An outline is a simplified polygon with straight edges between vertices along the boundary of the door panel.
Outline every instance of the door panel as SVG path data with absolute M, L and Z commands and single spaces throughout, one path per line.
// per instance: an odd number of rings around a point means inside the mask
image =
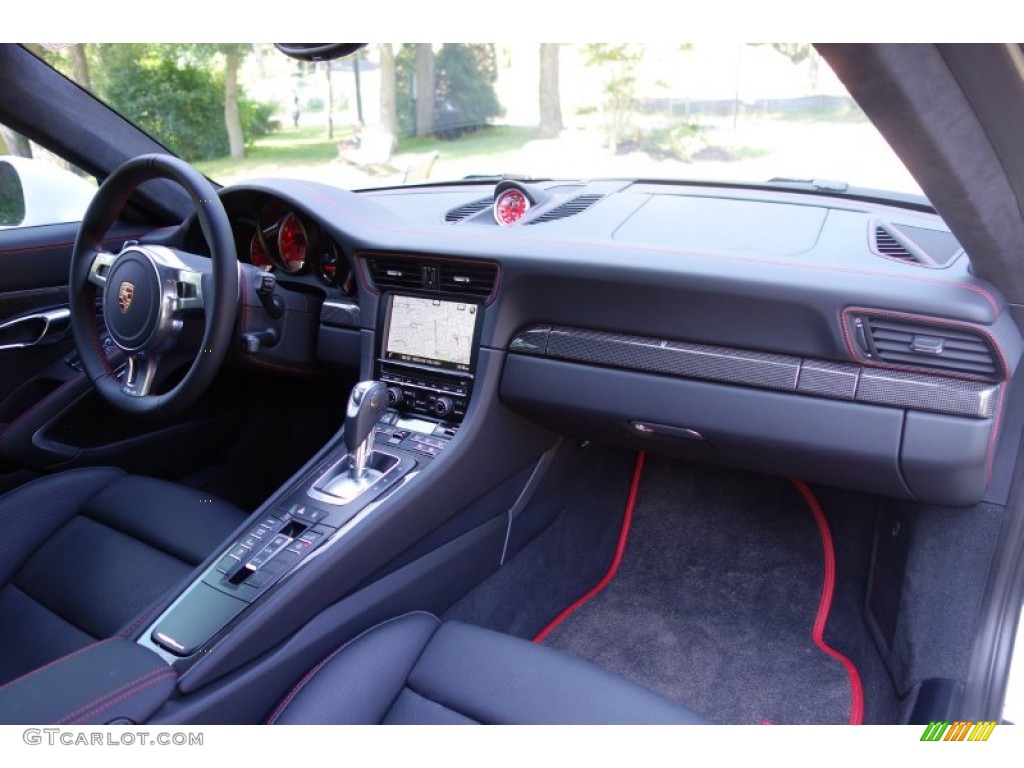
M 24 470 L 45 471 L 97 463 L 113 464 L 152 475 L 172 470 L 175 456 L 193 461 L 198 454 L 220 450 L 236 429 L 241 412 L 236 398 L 211 393 L 209 400 L 218 400 L 216 409 L 202 402 L 178 419 L 147 423 L 118 413 L 97 398 L 86 376 L 81 371 L 70 332 L 62 333 L 56 314 L 54 332 L 38 344 L 0 348 L 0 491 L 25 479 Z M 69 263 L 78 225 L 62 224 L 0 231 L 0 344 L 31 340 L 42 327 L 36 319 L 14 328 L 11 323 L 67 308 Z M 111 251 L 118 251 L 124 242 L 142 237 L 137 227 L 115 225 L 104 242 Z

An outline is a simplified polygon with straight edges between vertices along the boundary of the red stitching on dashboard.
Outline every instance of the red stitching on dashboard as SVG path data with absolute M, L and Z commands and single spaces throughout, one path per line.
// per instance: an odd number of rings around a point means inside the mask
M 606 588 L 615 576 L 622 561 L 628 537 L 645 461 L 645 455 L 644 451 L 638 451 L 633 476 L 627 501 L 614 557 L 608 570 L 599 582 L 581 597 L 561 612 L 533 638 L 533 643 L 541 643 L 555 629 L 573 613 Z
M 836 575 L 835 555 L 833 543 L 827 519 L 816 497 L 804 481 L 794 478 L 790 480 L 803 497 L 811 511 L 820 533 L 824 556 L 824 576 L 821 597 L 812 633 L 813 642 L 822 651 L 842 664 L 849 678 L 851 690 L 850 725 L 858 725 L 863 723 L 864 697 L 861 679 L 856 666 L 847 656 L 829 646 L 824 639 L 824 633 L 827 625 L 832 604 Z
M 980 295 L 989 304 L 997 318 L 1002 312 L 1001 305 L 988 290 L 979 285 L 960 282 L 952 282 L 919 275 L 898 275 L 893 273 L 817 264 L 797 263 L 789 261 L 738 256 L 697 249 L 681 250 L 669 247 L 660 247 L 649 244 L 620 245 L 613 243 L 603 243 L 573 238 L 563 238 L 559 241 L 565 244 L 575 243 L 583 247 L 621 252 L 632 251 L 645 251 L 653 253 L 670 253 L 677 256 L 689 255 L 750 264 L 780 266 L 790 269 L 812 270 L 929 283 L 956 289 L 965 289 Z M 432 230 L 412 229 L 398 229 L 364 217 L 332 199 L 311 183 L 298 180 L 294 182 L 326 202 L 331 206 L 363 224 L 386 231 L 409 235 L 421 234 L 425 236 L 436 237 L 438 233 Z M 450 234 L 469 240 L 490 239 L 489 236 L 463 229 L 453 229 Z M 526 236 L 518 236 L 515 241 L 550 245 L 552 241 Z
M 903 319 L 920 320 L 937 327 L 948 326 L 970 330 L 981 334 L 987 338 L 999 357 L 1003 374 L 1000 380 L 1004 382 L 1009 373 L 1009 367 L 1002 349 L 993 335 L 983 326 L 957 320 L 950 320 L 908 312 L 900 312 L 860 307 L 846 307 L 841 312 L 841 326 L 848 353 L 853 360 L 869 367 L 929 374 L 949 378 L 971 381 L 990 381 L 987 379 L 909 365 L 903 366 L 866 359 L 859 354 L 850 334 L 847 320 L 848 314 L 861 313 Z
M 867 366 L 893 370 L 902 370 L 925 373 L 963 380 L 974 381 L 985 381 L 978 379 L 921 368 L 905 367 L 865 360 L 858 355 L 849 331 L 847 319 L 848 313 L 858 313 L 875 314 L 889 317 L 925 320 L 934 325 L 948 325 L 960 328 L 965 328 L 982 334 L 989 340 L 999 359 L 1003 372 L 1003 379 L 997 383 L 999 394 L 993 419 L 993 425 L 987 446 L 986 463 L 986 482 L 990 482 L 994 468 L 994 457 L 1001 419 L 1010 369 L 1003 351 L 993 335 L 983 327 L 959 321 L 943 320 L 936 322 L 935 318 L 921 315 L 855 307 L 848 307 L 843 310 L 841 316 L 841 325 L 845 342 L 851 358 Z

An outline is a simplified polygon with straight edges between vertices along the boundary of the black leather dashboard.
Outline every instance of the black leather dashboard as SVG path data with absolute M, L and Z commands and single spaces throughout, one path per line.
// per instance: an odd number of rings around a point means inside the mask
M 553 431 L 939 503 L 964 504 L 979 500 L 987 484 L 1007 391 L 1024 344 L 997 290 L 971 274 L 969 259 L 940 218 L 923 207 L 761 188 L 621 181 L 537 182 L 550 201 L 534 219 L 499 228 L 487 207 L 494 183 L 400 188 L 354 193 L 311 182 L 270 180 L 227 189 L 222 194 L 229 211 L 243 209 L 249 200 L 273 199 L 291 207 L 334 239 L 358 281 L 352 294 L 307 278 L 303 290 L 324 300 L 313 365 L 359 365 L 373 359 L 381 296 L 396 290 L 431 293 L 437 286 L 417 282 L 420 271 L 431 265 L 467 270 L 481 264 L 493 270 L 494 282 L 484 313 L 479 344 L 506 356 L 500 394 L 505 403 Z M 393 283 L 371 263 L 383 253 L 407 281 Z

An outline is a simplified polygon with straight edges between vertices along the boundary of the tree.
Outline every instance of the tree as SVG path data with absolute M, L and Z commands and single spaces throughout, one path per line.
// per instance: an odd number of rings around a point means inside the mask
M 799 64 L 810 56 L 812 49 L 810 44 L 806 43 L 770 43 L 772 49 L 789 59 L 794 64 Z
M 564 127 L 560 101 L 559 60 L 560 43 L 540 43 L 539 107 L 540 113 L 539 138 L 553 138 L 559 136 Z
M 397 105 L 397 77 L 395 53 L 392 44 L 382 42 L 379 46 L 380 56 L 380 102 L 381 120 L 384 130 L 397 140 L 399 132 Z
M 432 43 L 416 43 L 416 86 L 415 90 L 416 120 L 416 136 L 427 136 L 434 133 L 435 102 L 435 64 Z
M 72 79 L 83 88 L 90 91 L 92 90 L 92 86 L 84 44 L 74 44 L 70 46 L 70 54 L 72 65 Z
M 504 112 L 498 100 L 494 87 L 497 79 L 497 59 L 494 44 L 444 44 L 437 54 L 435 84 L 436 99 L 435 132 L 445 138 L 454 138 L 468 131 L 476 130 L 489 124 L 492 118 L 501 116 Z
M 243 53 L 241 44 L 224 44 L 223 49 L 225 60 L 224 93 L 224 119 L 229 145 L 229 154 L 232 159 L 241 159 L 245 157 L 245 141 L 241 121 L 238 88 L 238 70 Z
M 636 63 L 643 58 L 643 46 L 628 44 L 613 45 L 609 44 L 587 44 L 584 49 L 587 59 L 587 66 L 599 67 L 605 71 L 604 87 L 605 97 L 604 108 L 610 148 L 617 151 L 631 124 L 633 108 L 636 98 Z
M 5 153 L 11 155 L 29 158 L 33 156 L 30 142 L 27 138 L 0 123 L 0 141 L 5 147 Z
M 210 159 L 228 154 L 231 149 L 227 129 L 227 83 L 225 62 L 227 49 L 219 45 L 173 44 L 101 44 L 93 50 L 96 56 L 91 74 L 96 92 L 112 107 L 174 152 L 191 161 Z M 248 101 L 236 82 L 237 107 L 242 136 L 251 139 L 267 132 L 273 107 Z
M 326 101 L 327 133 L 327 138 L 333 141 L 334 133 L 333 115 L 334 113 L 334 103 L 333 86 L 331 72 L 331 60 L 323 62 L 326 80 L 327 97 Z

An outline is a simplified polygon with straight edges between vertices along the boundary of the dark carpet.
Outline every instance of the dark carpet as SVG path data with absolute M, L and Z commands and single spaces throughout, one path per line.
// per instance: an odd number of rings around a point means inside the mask
M 811 633 L 822 589 L 823 563 L 821 541 L 811 513 L 788 481 L 651 457 L 647 462 L 623 563 L 609 587 L 567 619 L 545 642 L 634 680 L 722 723 L 846 723 L 850 717 L 851 688 L 844 668 L 813 645 Z

